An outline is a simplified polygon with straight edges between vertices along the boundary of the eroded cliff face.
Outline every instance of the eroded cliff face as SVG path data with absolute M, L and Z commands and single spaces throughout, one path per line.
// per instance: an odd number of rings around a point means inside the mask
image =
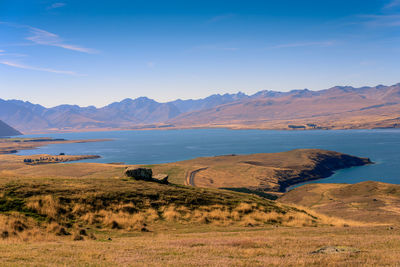
M 374 163 L 368 158 L 363 158 L 335 152 L 331 152 L 329 153 L 318 153 L 311 158 L 314 164 L 309 166 L 302 170 L 277 170 L 277 175 L 279 178 L 279 184 L 280 186 L 279 191 L 283 192 L 290 186 L 295 184 L 329 177 L 337 170 L 354 167 L 367 165 Z

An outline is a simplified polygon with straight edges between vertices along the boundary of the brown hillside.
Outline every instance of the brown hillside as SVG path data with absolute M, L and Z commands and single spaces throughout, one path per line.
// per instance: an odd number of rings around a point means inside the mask
M 291 93 L 272 96 L 253 98 L 222 105 L 211 109 L 183 114 L 168 122 L 178 127 L 193 126 L 203 127 L 202 126 L 245 128 L 288 129 L 288 125 L 296 125 L 310 127 L 306 124 L 316 124 L 316 128 L 335 128 L 340 129 L 355 128 L 400 127 L 400 84 L 389 87 L 379 86 L 371 88 L 335 87 L 325 90 L 315 92 L 307 90 L 294 91 Z
M 400 220 L 400 185 L 396 185 L 369 181 L 355 184 L 309 184 L 295 189 L 287 193 L 278 200 L 283 203 L 300 205 L 311 209 L 320 213 L 341 218 L 371 223 L 386 223 L 399 224 Z
M 182 183 L 184 178 L 185 183 L 200 187 L 225 188 L 246 192 L 250 189 L 263 192 L 274 192 L 285 191 L 286 187 L 301 182 L 323 178 L 330 176 L 335 170 L 354 166 L 361 166 L 370 163 L 369 159 L 356 157 L 336 152 L 316 149 L 299 149 L 290 151 L 278 153 L 268 153 L 245 155 L 232 155 L 198 158 L 191 160 L 151 166 L 157 173 L 168 173 L 173 182 Z

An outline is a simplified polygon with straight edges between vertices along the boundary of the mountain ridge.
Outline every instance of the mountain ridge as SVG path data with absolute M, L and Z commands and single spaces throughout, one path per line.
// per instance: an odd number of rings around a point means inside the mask
M 214 94 L 205 98 L 184 100 L 180 99 L 162 103 L 146 97 L 128 98 L 98 108 L 93 106 L 83 107 L 65 104 L 49 108 L 28 101 L 0 99 L 0 119 L 14 127 L 30 133 L 42 131 L 79 131 L 109 129 L 127 129 L 167 127 L 183 128 L 198 127 L 262 128 L 267 129 L 287 129 L 290 124 L 298 124 L 302 126 L 309 124 L 316 124 L 318 128 L 356 128 L 397 127 L 397 119 L 400 115 L 400 83 L 390 86 L 378 85 L 374 87 L 365 86 L 357 88 L 350 86 L 337 86 L 327 89 L 316 91 L 305 89 L 299 89 L 283 92 L 268 90 L 263 90 L 251 95 L 240 92 L 233 94 Z M 349 117 L 354 117 L 352 123 Z

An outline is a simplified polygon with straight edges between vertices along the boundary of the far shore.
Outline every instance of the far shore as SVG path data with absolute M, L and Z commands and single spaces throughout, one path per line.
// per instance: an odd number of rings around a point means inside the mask
M 171 130 L 185 130 L 218 129 L 241 130 L 259 130 L 282 131 L 294 131 L 298 132 L 305 131 L 318 131 L 341 130 L 381 130 L 385 129 L 400 130 L 400 127 L 357 127 L 353 126 L 345 127 L 332 127 L 310 128 L 291 129 L 286 127 L 264 127 L 240 125 L 217 125 L 207 126 L 201 125 L 203 126 L 178 126 L 170 127 L 158 126 L 154 127 L 142 126 L 137 126 L 130 128 L 104 128 L 84 129 L 62 130 L 57 131 L 53 130 L 45 131 L 36 131 L 26 132 L 27 135 L 51 134 L 74 133 L 101 132 L 124 131 L 143 131 L 156 130 L 160 131 Z M 109 141 L 112 139 L 100 139 L 100 141 Z
M 93 139 L 71 140 L 62 139 L 44 138 L 33 138 L 15 137 L 13 138 L 0 138 L 0 154 L 12 154 L 17 153 L 21 150 L 28 150 L 35 149 L 39 147 L 51 144 L 59 144 L 78 143 L 101 142 L 106 141 L 110 141 L 113 139 Z

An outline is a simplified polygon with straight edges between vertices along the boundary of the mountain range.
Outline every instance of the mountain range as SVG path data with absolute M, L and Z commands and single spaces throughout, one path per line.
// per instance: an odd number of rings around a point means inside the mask
M 283 92 L 264 90 L 252 95 L 248 95 L 241 92 L 234 94 L 217 94 L 201 99 L 179 100 L 163 103 L 144 97 L 133 99 L 128 98 L 99 108 L 93 106 L 85 107 L 74 105 L 62 105 L 50 108 L 18 100 L 6 100 L 0 99 L 0 120 L 25 133 L 60 131 L 79 131 L 125 129 L 158 128 L 228 127 L 233 128 L 292 129 L 340 129 L 363 128 L 395 128 L 400 127 L 400 83 L 390 86 L 379 85 L 374 87 L 366 87 L 356 88 L 349 86 L 338 86 L 328 89 L 317 91 L 313 91 L 306 89 Z

